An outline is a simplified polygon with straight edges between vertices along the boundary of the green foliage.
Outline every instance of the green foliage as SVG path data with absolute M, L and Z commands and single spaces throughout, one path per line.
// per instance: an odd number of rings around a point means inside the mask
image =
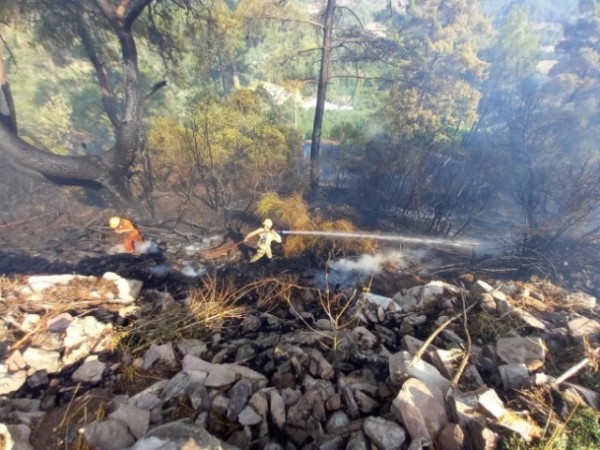
M 299 158 L 300 149 L 298 136 L 292 129 L 277 124 L 271 120 L 269 106 L 251 90 L 243 89 L 235 92 L 227 101 L 223 102 L 208 96 L 194 107 L 183 124 L 179 124 L 167 118 L 157 118 L 148 134 L 148 147 L 159 162 L 158 167 L 163 168 L 171 167 L 172 171 L 161 169 L 160 175 L 170 183 L 189 193 L 195 192 L 195 185 L 203 185 L 206 194 L 212 197 L 210 204 L 216 208 L 222 207 L 225 197 L 237 189 L 263 190 L 281 187 L 286 184 L 293 184 L 295 165 Z

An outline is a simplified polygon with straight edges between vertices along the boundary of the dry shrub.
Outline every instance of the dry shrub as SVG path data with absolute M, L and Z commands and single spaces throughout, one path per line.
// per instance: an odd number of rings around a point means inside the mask
M 263 195 L 257 205 L 257 213 L 264 217 L 268 216 L 274 218 L 275 222 L 286 227 L 291 231 L 316 232 L 316 235 L 288 235 L 283 244 L 285 257 L 293 257 L 308 253 L 315 255 L 318 259 L 327 260 L 332 257 L 349 254 L 360 254 L 374 251 L 374 243 L 370 240 L 358 237 L 354 238 L 338 236 L 346 233 L 351 234 L 355 232 L 354 224 L 346 220 L 329 220 L 319 215 L 312 219 L 309 214 L 308 206 L 299 193 L 283 198 L 272 192 Z M 332 232 L 328 237 L 325 233 Z

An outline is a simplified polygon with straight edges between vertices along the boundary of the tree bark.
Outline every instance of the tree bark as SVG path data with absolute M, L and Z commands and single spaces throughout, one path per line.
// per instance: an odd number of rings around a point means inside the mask
M 325 106 L 327 88 L 328 84 L 332 44 L 333 21 L 336 4 L 336 0 L 327 0 L 323 23 L 323 44 L 321 52 L 321 60 L 319 78 L 318 83 L 316 107 L 313 128 L 310 153 L 310 197 L 312 201 L 316 200 L 318 194 L 320 178 L 320 166 L 319 161 L 321 137 Z

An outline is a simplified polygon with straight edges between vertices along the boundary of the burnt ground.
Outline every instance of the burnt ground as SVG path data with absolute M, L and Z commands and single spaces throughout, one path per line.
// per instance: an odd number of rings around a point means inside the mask
M 106 272 L 115 272 L 124 277 L 142 280 L 144 284 L 142 299 L 151 291 L 168 292 L 178 301 L 203 284 L 202 277 L 192 277 L 182 274 L 182 268 L 191 263 L 193 268 L 202 268 L 240 286 L 265 277 L 288 277 L 296 282 L 311 280 L 322 267 L 322 261 L 310 256 L 293 259 L 282 259 L 281 248 L 274 247 L 275 260 L 251 264 L 247 262 L 252 247 L 241 245 L 215 258 L 203 258 L 203 253 L 186 254 L 186 247 L 201 243 L 205 237 L 220 236 L 225 240 L 212 242 L 210 247 L 239 241 L 243 235 L 257 226 L 257 220 L 243 212 L 228 217 L 205 208 L 192 208 L 176 221 L 164 217 L 162 226 L 139 225 L 145 238 L 156 243 L 161 252 L 136 256 L 113 252 L 113 247 L 121 241 L 105 224 L 113 212 L 109 210 L 75 204 L 50 214 L 20 211 L 20 217 L 4 221 L 6 226 L 0 226 L 0 274 L 13 279 L 35 274 L 59 274 L 72 273 L 101 276 Z M 65 442 L 79 441 L 79 428 L 89 422 L 89 418 L 101 413 L 105 404 L 115 395 L 137 393 L 157 380 L 167 378 L 173 374 L 173 369 L 159 365 L 143 375 L 133 378 L 123 377 L 116 383 L 82 389 L 69 378 L 76 368 L 76 363 L 51 380 L 51 388 L 39 393 L 24 388 L 14 396 L 41 398 L 49 412 L 32 431 L 31 444 L 37 449 L 51 450 L 65 448 Z M 531 276 L 527 271 L 505 270 L 504 262 L 491 258 L 482 266 L 480 257 L 442 248 L 430 249 L 422 261 L 430 265 L 426 273 L 418 267 L 402 268 L 390 266 L 376 284 L 377 294 L 388 295 L 424 282 L 429 278 L 441 278 L 456 284 L 468 279 L 502 278 L 511 279 Z M 320 207 L 334 218 L 347 218 L 360 227 L 367 227 L 350 207 L 330 205 Z M 256 295 L 249 295 L 242 303 L 254 313 L 267 312 L 284 317 L 260 302 Z M 242 337 L 238 325 L 222 329 L 221 338 L 225 341 Z M 117 352 L 102 355 L 104 362 L 120 363 L 125 355 Z M 171 412 L 173 418 L 187 416 L 186 405 L 180 405 Z M 431 330 L 425 327 L 416 330 L 415 337 L 425 339 Z M 280 332 L 293 331 L 294 325 L 284 324 Z M 168 273 L 157 274 L 156 268 L 168 266 Z M 256 357 L 252 362 L 258 370 L 263 361 Z M 379 250 L 392 249 L 398 245 L 388 243 Z M 109 316 L 115 312 L 105 310 L 94 314 Z M 305 312 L 318 318 L 318 304 L 315 310 Z M 399 350 L 392 344 L 388 344 L 389 351 Z M 226 430 L 210 430 L 226 435 Z M 253 339 L 252 334 L 243 338 Z

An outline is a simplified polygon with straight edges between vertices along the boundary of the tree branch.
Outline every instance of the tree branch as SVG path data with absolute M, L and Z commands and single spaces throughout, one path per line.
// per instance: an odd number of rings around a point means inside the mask
M 144 99 L 148 99 L 150 97 L 159 90 L 166 86 L 168 81 L 164 80 L 160 82 L 155 84 L 151 89 L 151 90 L 144 95 Z
M 124 27 L 129 30 L 135 21 L 143 11 L 153 0 L 135 0 L 129 12 L 125 17 Z

